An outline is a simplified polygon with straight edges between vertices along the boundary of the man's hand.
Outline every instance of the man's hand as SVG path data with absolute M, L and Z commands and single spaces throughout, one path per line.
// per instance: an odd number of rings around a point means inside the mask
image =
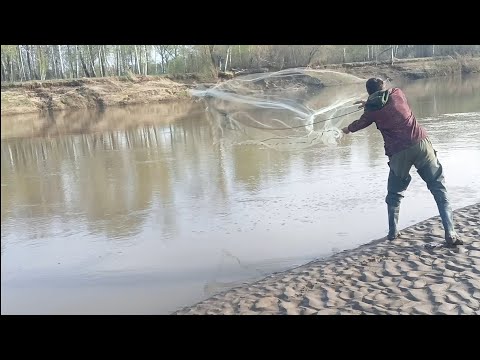
M 360 100 L 355 102 L 354 101 L 353 105 L 360 104 L 362 104 L 357 108 L 360 109 L 365 107 L 365 105 L 366 101 L 362 100 Z
M 348 128 L 349 127 L 344 127 L 342 130 L 344 134 L 349 134 L 350 132 Z

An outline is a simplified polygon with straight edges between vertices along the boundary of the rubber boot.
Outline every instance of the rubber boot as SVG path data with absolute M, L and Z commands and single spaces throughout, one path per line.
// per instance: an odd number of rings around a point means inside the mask
M 399 206 L 395 207 L 387 204 L 388 214 L 389 232 L 387 238 L 389 240 L 393 240 L 397 238 L 397 237 L 401 235 L 399 231 L 397 229 L 398 220 L 399 216 Z
M 432 165 L 428 165 L 421 169 L 417 170 L 418 173 L 426 183 L 436 202 L 445 232 L 445 239 L 447 247 L 454 247 L 458 245 L 462 245 L 463 243 L 454 229 L 452 211 L 449 204 L 446 188 L 444 182 L 444 178 L 442 165 L 438 161 Z
M 463 243 L 460 239 L 454 228 L 453 221 L 453 214 L 448 202 L 437 202 L 437 205 L 439 212 L 443 225 L 445 233 L 445 240 L 448 247 L 454 247 L 458 245 L 463 245 Z

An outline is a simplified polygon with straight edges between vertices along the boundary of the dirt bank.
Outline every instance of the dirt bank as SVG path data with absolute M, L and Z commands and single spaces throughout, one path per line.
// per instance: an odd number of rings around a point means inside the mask
M 70 80 L 59 80 L 35 81 L 2 85 L 1 94 L 1 115 L 32 113 L 49 110 L 83 109 L 88 108 L 164 102 L 182 100 L 188 100 L 190 96 L 188 90 L 200 84 L 211 85 L 193 75 L 173 76 L 140 76 L 97 78 L 85 78 Z M 389 77 L 394 79 L 403 78 L 415 79 L 465 73 L 480 72 L 480 58 L 427 58 L 423 59 L 397 60 L 394 64 L 352 63 L 322 66 L 325 68 L 354 75 L 364 79 L 373 76 Z M 315 81 L 307 81 L 302 78 L 305 86 L 331 86 L 332 84 Z
M 440 58 L 424 58 L 414 59 L 396 60 L 393 65 L 384 62 L 376 65 L 372 62 L 356 63 L 350 63 L 326 66 L 328 68 L 346 72 L 360 77 L 367 78 L 373 76 L 379 76 L 384 78 L 388 77 L 396 79 L 402 78 L 415 80 L 416 79 L 446 76 L 457 74 L 466 74 L 480 72 L 480 57 L 460 57 L 456 58 L 448 57 L 442 57 Z
M 188 90 L 189 84 L 174 81 L 165 77 L 153 76 L 140 76 L 134 77 L 86 78 L 70 80 L 62 80 L 36 81 L 12 84 L 2 87 L 1 96 L 1 115 L 27 113 L 51 110 L 81 109 L 98 107 L 119 106 L 147 103 L 155 103 L 169 101 L 184 100 L 189 98 Z

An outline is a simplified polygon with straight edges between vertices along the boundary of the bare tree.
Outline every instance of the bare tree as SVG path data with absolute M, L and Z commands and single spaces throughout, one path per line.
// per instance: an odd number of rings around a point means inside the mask
M 100 66 L 100 73 L 101 77 L 103 77 L 105 76 L 105 72 L 104 65 L 102 59 L 102 46 L 99 46 L 98 51 L 98 55 Z
M 134 46 L 135 54 L 134 52 L 135 58 L 135 62 L 138 73 L 139 74 L 141 74 L 140 66 L 138 56 L 137 47 L 135 44 Z
M 27 59 L 27 63 L 29 70 L 30 75 L 30 79 L 36 79 L 38 78 L 35 71 L 35 67 L 33 65 L 32 67 L 31 53 L 31 45 L 27 45 L 26 47 Z
M 79 78 L 79 50 L 77 45 L 75 45 L 75 53 L 76 69 L 76 78 Z
M 22 54 L 21 47 L 20 45 L 17 45 L 18 53 L 19 60 L 21 65 L 21 74 L 23 74 L 23 79 L 27 80 L 27 78 L 24 65 L 23 60 Z M 21 79 L 22 81 L 22 76 Z
M 72 78 L 74 77 L 74 64 L 73 59 L 72 52 L 69 45 L 66 45 L 67 56 L 69 68 L 69 77 Z
M 148 75 L 148 50 L 147 45 L 144 45 L 145 53 L 145 68 L 144 75 Z
M 62 46 L 58 45 L 58 49 L 60 64 L 60 74 L 61 78 L 64 78 L 64 66 L 62 56 L 61 47 Z
M 206 49 L 210 58 L 211 62 L 211 66 L 210 67 L 212 74 L 215 77 L 219 76 L 218 75 L 218 70 L 216 64 L 215 57 L 214 53 L 215 45 L 207 45 Z
M 1 80 L 3 81 L 7 81 L 7 75 L 6 68 L 3 57 L 1 60 Z
M 87 45 L 87 47 L 89 51 L 90 59 L 91 73 L 93 77 L 97 77 L 95 69 L 94 59 L 94 55 L 92 47 L 92 45 Z
M 231 55 L 231 47 L 232 46 L 228 45 L 226 53 L 224 68 L 224 72 L 226 72 L 228 67 L 229 58 Z
M 88 70 L 86 63 L 82 54 L 81 47 L 79 47 L 78 50 L 79 50 L 78 52 L 79 58 L 81 63 L 86 77 L 91 77 L 91 76 Z
M 57 60 L 55 55 L 54 54 L 54 48 L 49 48 L 51 47 L 47 45 L 46 47 L 45 45 L 46 66 L 46 74 L 48 77 L 49 73 L 49 69 L 52 68 L 53 70 L 54 78 L 58 78 L 57 69 Z M 51 63 L 51 68 L 49 65 L 50 61 Z
M 40 78 L 42 81 L 46 79 L 47 67 L 48 63 L 41 45 L 37 45 L 37 56 Z

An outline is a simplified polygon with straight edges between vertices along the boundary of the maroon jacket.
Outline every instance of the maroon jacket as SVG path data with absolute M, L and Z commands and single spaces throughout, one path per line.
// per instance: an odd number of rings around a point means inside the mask
M 384 139 L 385 154 L 389 157 L 419 142 L 427 137 L 427 132 L 417 121 L 407 102 L 405 95 L 401 89 L 397 88 L 393 88 L 389 90 L 389 98 L 385 105 L 379 109 L 371 111 L 365 110 L 360 119 L 353 122 L 347 127 L 350 132 L 355 132 L 365 128 L 375 122 Z

